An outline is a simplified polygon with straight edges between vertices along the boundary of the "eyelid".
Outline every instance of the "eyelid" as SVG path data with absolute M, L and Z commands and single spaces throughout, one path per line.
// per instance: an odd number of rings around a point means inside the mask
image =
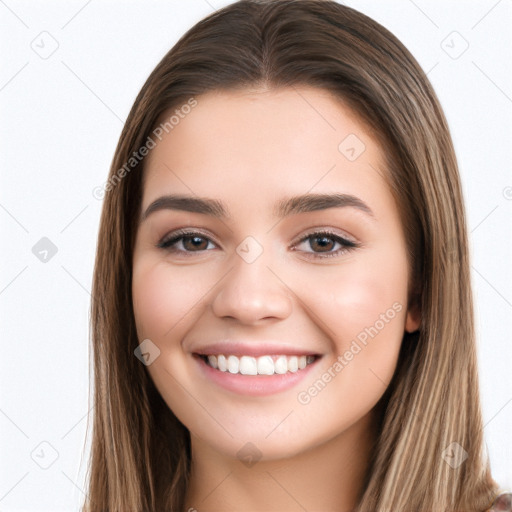
M 333 228 L 323 227 L 314 227 L 307 231 L 293 242 L 292 245 L 295 245 L 316 234 L 324 234 L 339 238 L 347 242 L 357 245 L 358 241 L 353 237 L 349 235 L 344 232 L 339 232 Z

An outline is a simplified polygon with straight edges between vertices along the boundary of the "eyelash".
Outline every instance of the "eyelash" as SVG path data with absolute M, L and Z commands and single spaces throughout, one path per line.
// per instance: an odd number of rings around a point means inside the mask
M 310 252 L 306 252 L 310 258 L 315 259 L 317 258 L 322 259 L 340 256 L 353 250 L 361 246 L 360 244 L 344 238 L 328 230 L 313 231 L 301 238 L 294 246 L 299 245 L 304 242 L 315 237 L 318 238 L 330 238 L 344 247 L 332 252 L 320 253 Z M 178 230 L 170 235 L 166 235 L 157 245 L 156 247 L 172 253 L 184 253 L 188 257 L 192 257 L 195 252 L 199 253 L 208 250 L 193 251 L 179 250 L 174 247 L 176 243 L 186 238 L 199 237 L 211 242 L 209 238 L 201 232 L 182 230 Z

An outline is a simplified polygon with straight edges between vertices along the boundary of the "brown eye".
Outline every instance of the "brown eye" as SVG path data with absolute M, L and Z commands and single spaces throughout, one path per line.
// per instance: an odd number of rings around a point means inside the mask
M 214 245 L 212 241 L 200 233 L 194 232 L 180 232 L 176 233 L 173 233 L 163 238 L 157 245 L 157 247 L 169 251 L 183 253 L 202 252 L 208 250 L 210 244 Z
M 199 250 L 204 250 L 208 247 L 208 242 L 206 238 L 198 236 L 185 236 L 181 237 L 183 246 L 186 250 L 192 250 L 190 251 Z
M 315 246 L 319 249 L 319 252 L 328 252 L 332 250 L 336 243 L 331 236 L 319 235 L 314 235 L 309 237 L 308 237 L 310 241 L 310 245 L 314 250 Z
M 297 246 L 303 245 L 307 247 L 300 250 L 311 256 L 313 258 L 324 258 L 338 256 L 348 252 L 360 246 L 358 243 L 346 239 L 333 233 L 327 232 L 314 232 L 302 238 Z

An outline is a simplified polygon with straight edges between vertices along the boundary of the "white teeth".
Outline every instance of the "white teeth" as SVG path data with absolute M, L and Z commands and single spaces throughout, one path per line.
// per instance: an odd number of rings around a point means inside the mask
M 287 372 L 288 368 L 287 360 L 286 356 L 279 356 L 277 360 L 274 363 L 274 369 L 275 373 L 280 374 L 284 374 Z
M 257 373 L 261 375 L 273 375 L 274 373 L 274 364 L 273 360 L 271 356 L 262 356 L 257 359 Z
M 223 372 L 227 371 L 227 361 L 224 355 L 219 355 L 217 358 L 218 369 Z
M 227 371 L 232 374 L 253 375 L 262 375 L 285 374 L 288 372 L 296 372 L 303 369 L 309 364 L 315 362 L 315 356 L 289 356 L 281 355 L 275 358 L 269 355 L 261 356 L 257 358 L 249 356 L 238 357 L 233 355 L 226 356 L 222 355 L 207 355 L 207 361 L 210 366 L 223 372 Z
M 257 375 L 258 371 L 257 370 L 257 363 L 255 357 L 243 356 L 240 358 L 239 372 L 244 375 Z M 230 356 L 233 357 L 235 356 Z
M 240 363 L 240 359 L 236 356 L 230 355 L 227 360 L 228 371 L 233 374 L 235 374 L 239 372 Z

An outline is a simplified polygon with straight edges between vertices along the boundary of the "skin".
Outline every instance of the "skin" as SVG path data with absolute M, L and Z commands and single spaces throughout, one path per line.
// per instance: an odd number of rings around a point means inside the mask
M 193 212 L 163 209 L 150 214 L 139 224 L 133 262 L 133 302 L 139 341 L 149 338 L 161 352 L 147 370 L 167 404 L 191 433 L 193 465 L 186 505 L 199 511 L 348 511 L 355 507 L 376 435 L 374 408 L 392 378 L 404 333 L 418 330 L 420 313 L 407 308 L 410 275 L 401 218 L 384 176 L 383 151 L 372 133 L 349 108 L 325 91 L 308 87 L 265 90 L 213 91 L 197 98 L 198 105 L 152 149 L 146 160 L 142 204 L 142 213 L 156 198 L 169 193 L 212 198 L 222 201 L 231 214 L 228 220 Z M 279 340 L 323 355 L 311 373 L 294 388 L 270 396 L 252 397 L 228 392 L 203 377 L 190 350 L 200 340 L 217 341 L 226 336 L 248 340 Z M 273 215 L 274 202 L 293 195 L 335 193 L 355 195 L 371 209 L 373 216 L 350 206 L 301 213 L 280 219 Z M 313 397 L 306 391 L 342 357 L 365 327 L 373 326 L 395 304 L 395 314 L 361 350 Z M 175 252 L 156 247 L 161 238 L 184 226 L 200 232 L 206 239 L 199 250 L 178 241 Z M 359 244 L 349 252 L 329 238 L 326 249 L 305 235 L 326 229 Z M 235 250 L 248 235 L 257 240 L 264 252 L 249 264 Z M 352 162 L 337 147 L 351 133 L 365 144 L 365 150 Z M 236 453 L 250 441 L 262 457 L 249 468 Z M 301 391 L 311 399 L 307 404 L 297 398 Z

